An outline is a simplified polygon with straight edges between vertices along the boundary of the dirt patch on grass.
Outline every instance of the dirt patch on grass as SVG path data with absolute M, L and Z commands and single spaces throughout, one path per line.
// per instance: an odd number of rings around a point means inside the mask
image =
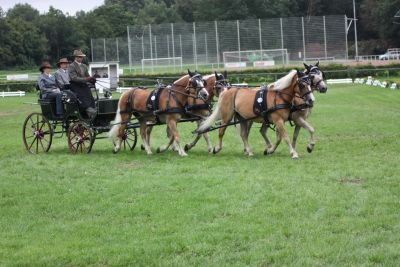
M 345 184 L 352 184 L 359 185 L 363 183 L 363 181 L 361 177 L 344 177 L 340 179 L 340 183 Z
M 15 115 L 18 113 L 12 112 L 0 112 L 0 117 L 11 116 L 11 115 Z
M 142 167 L 142 165 L 136 162 L 123 162 L 125 163 L 120 163 L 116 164 L 116 167 L 124 169 L 137 169 Z

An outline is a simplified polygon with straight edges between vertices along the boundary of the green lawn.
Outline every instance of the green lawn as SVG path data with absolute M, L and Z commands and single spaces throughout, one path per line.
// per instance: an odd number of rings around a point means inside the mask
M 263 156 L 264 145 L 257 129 L 253 129 L 250 140 L 255 156 L 250 158 L 243 155 L 241 141 L 233 127 L 227 131 L 223 149 L 218 155 L 208 155 L 203 139 L 184 159 L 172 151 L 148 156 L 138 148 L 133 152 L 123 151 L 116 155 L 111 153 L 112 145 L 106 140 L 97 140 L 90 155 L 69 155 L 65 137 L 56 138 L 50 152 L 44 155 L 29 155 L 24 150 L 21 138 L 21 127 L 25 116 L 39 107 L 21 104 L 35 100 L 34 94 L 24 98 L 0 98 L 0 266 L 7 266 L 192 266 L 262 266 L 275 265 L 320 266 L 398 266 L 400 259 L 400 91 L 365 86 L 347 85 L 330 87 L 327 95 L 319 94 L 310 121 L 316 128 L 318 141 L 313 154 L 306 153 L 308 134 L 302 130 L 298 142 L 299 161 L 292 160 L 284 142 L 272 156 Z M 166 142 L 164 125 L 153 131 L 152 149 Z M 183 140 L 190 140 L 195 123 L 179 124 Z M 214 144 L 217 136 L 215 131 L 211 136 Z

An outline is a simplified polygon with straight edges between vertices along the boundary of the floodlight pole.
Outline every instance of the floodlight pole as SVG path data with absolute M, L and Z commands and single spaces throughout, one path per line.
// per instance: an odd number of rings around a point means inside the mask
M 355 0 L 353 0 L 353 10 L 354 22 L 354 26 L 355 42 L 355 55 L 357 59 L 358 57 L 358 48 L 357 31 L 357 22 L 356 13 Z

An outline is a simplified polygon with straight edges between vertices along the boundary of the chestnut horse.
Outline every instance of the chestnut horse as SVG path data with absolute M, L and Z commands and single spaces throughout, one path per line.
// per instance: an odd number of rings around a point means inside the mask
M 249 121 L 259 122 L 262 123 L 266 119 L 270 122 L 276 125 L 278 133 L 278 144 L 283 137 L 289 147 L 289 151 L 293 159 L 298 159 L 298 154 L 292 146 L 284 127 L 284 122 L 288 120 L 290 113 L 291 104 L 296 94 L 300 95 L 308 104 L 315 100 L 310 87 L 311 82 L 308 75 L 293 69 L 290 73 L 269 86 L 266 95 L 266 111 L 263 116 L 254 113 L 253 106 L 257 91 L 245 88 L 240 89 L 236 88 L 232 88 L 222 93 L 220 97 L 216 108 L 212 114 L 205 120 L 195 132 L 201 133 L 210 128 L 214 121 L 220 118 L 222 119 L 222 125 L 226 125 L 236 116 L 240 123 L 240 133 L 244 146 L 244 150 L 246 155 L 252 156 L 253 154 L 248 142 L 249 129 Z M 222 148 L 222 140 L 227 126 L 219 128 L 219 141 L 217 145 L 214 149 L 214 153 L 218 153 Z
M 188 111 L 194 115 L 200 117 L 201 119 L 197 121 L 198 128 L 208 115 L 210 115 L 211 111 L 211 105 L 214 96 L 220 97 L 219 96 L 229 85 L 226 80 L 227 74 L 226 70 L 223 74 L 214 72 L 214 74 L 208 75 L 203 77 L 205 84 L 206 90 L 210 93 L 207 101 L 202 100 L 198 100 L 194 98 L 188 98 Z M 213 150 L 208 133 L 209 132 L 204 132 L 206 133 L 196 135 L 194 140 L 190 143 L 186 144 L 184 148 L 186 152 L 187 151 L 194 147 L 200 139 L 201 135 L 205 138 L 207 145 L 208 152 L 212 153 Z
M 148 123 L 152 124 L 157 121 L 166 124 L 170 133 L 169 141 L 167 145 L 157 149 L 157 152 L 162 152 L 168 149 L 171 144 L 175 142 L 178 152 L 180 156 L 188 156 L 180 144 L 180 137 L 177 128 L 177 122 L 181 119 L 185 112 L 184 108 L 187 102 L 188 98 L 208 99 L 208 93 L 204 86 L 203 80 L 201 75 L 197 73 L 193 73 L 188 70 L 188 74 L 175 81 L 172 86 L 167 87 L 160 92 L 158 104 L 158 110 L 154 111 L 147 108 L 147 100 L 150 95 L 151 91 L 139 88 L 134 88 L 127 91 L 122 94 L 119 100 L 117 113 L 112 127 L 109 132 L 109 136 L 112 140 L 114 144 L 114 152 L 119 152 L 126 125 L 134 114 L 140 125 L 140 135 L 143 142 L 145 151 L 148 155 L 152 154 L 149 143 L 149 129 Z
M 313 105 L 307 105 L 302 98 L 296 97 L 293 102 L 291 117 L 295 125 L 293 136 L 292 147 L 295 149 L 297 138 L 299 134 L 300 129 L 303 128 L 307 130 L 310 134 L 310 138 L 309 142 L 307 146 L 307 150 L 310 154 L 312 152 L 315 145 L 315 141 L 314 134 L 315 131 L 313 126 L 308 122 L 306 120 L 311 113 Z M 324 80 L 325 76 L 323 72 L 319 68 L 319 60 L 315 65 L 303 63 L 306 69 L 305 69 L 304 73 L 310 77 L 311 81 L 311 88 L 320 92 L 321 93 L 326 93 L 328 88 L 325 84 Z M 261 128 L 260 127 L 260 132 L 264 139 L 267 147 L 266 151 L 272 147 L 272 145 L 267 135 L 268 125 L 264 122 Z

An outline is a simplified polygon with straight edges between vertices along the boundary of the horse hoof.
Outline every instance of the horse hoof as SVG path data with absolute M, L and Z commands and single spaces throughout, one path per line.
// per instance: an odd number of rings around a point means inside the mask
M 184 151 L 186 151 L 186 152 L 190 150 L 188 149 L 190 149 L 188 144 L 187 143 L 184 147 Z
M 310 153 L 313 151 L 313 146 L 312 145 L 308 145 L 307 148 L 307 152 Z
M 293 156 L 292 159 L 295 160 L 299 160 L 299 156 Z
M 215 154 L 219 153 L 218 152 L 214 146 L 212 153 Z
M 113 149 L 112 153 L 113 151 L 113 154 L 117 154 L 119 152 Z
M 145 148 L 143 144 L 141 144 L 141 150 L 145 150 Z
M 161 149 L 158 147 L 156 151 L 156 153 L 159 153 L 157 154 L 161 153 Z

